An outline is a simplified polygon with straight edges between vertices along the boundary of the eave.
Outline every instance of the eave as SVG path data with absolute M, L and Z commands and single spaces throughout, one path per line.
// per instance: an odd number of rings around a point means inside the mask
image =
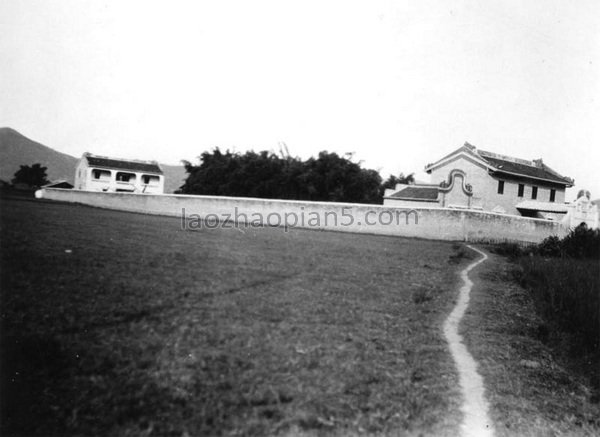
M 501 169 L 498 169 L 494 167 L 488 166 L 490 174 L 494 174 L 498 173 L 505 174 L 524 179 L 531 179 L 543 181 L 552 184 L 557 185 L 561 185 L 567 187 L 572 187 L 575 183 L 562 182 L 554 180 L 527 175 L 522 174 L 518 173 L 505 171 Z

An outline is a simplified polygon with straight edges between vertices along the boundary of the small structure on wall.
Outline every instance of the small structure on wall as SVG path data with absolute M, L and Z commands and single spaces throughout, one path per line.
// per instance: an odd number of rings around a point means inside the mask
M 133 193 L 162 194 L 164 190 L 164 174 L 159 164 L 155 161 L 130 160 L 111 158 L 85 153 L 76 167 L 75 182 L 75 188 L 79 190 L 110 192 L 126 192 Z
M 425 170 L 431 177 L 431 184 L 397 185 L 394 189 L 386 190 L 384 197 L 384 205 L 415 208 L 419 206 L 473 209 L 499 213 L 557 220 L 562 220 L 569 209 L 565 201 L 565 189 L 574 185 L 573 180 L 560 174 L 543 163 L 542 159 L 530 161 L 478 149 L 467 142 L 463 146 L 435 162 L 426 166 Z
M 590 228 L 599 228 L 599 216 L 598 205 L 594 204 L 591 200 L 590 192 L 586 190 L 580 190 L 576 201 L 568 206 L 568 212 L 563 220 L 563 224 L 570 228 L 574 228 L 584 223 Z
M 438 184 L 397 184 L 395 189 L 386 190 L 384 198 L 384 205 L 408 207 L 412 208 L 425 206 L 428 207 L 442 207 L 472 209 L 481 209 L 480 205 L 475 204 L 473 197 L 473 187 L 465 181 L 467 176 L 465 172 L 459 169 L 452 169 L 448 175 L 448 179 L 443 181 Z

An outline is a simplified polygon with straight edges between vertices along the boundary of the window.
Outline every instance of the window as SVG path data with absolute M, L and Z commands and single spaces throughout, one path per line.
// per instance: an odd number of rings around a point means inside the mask
M 518 197 L 523 197 L 524 195 L 524 184 L 519 184 L 518 187 Z
M 550 202 L 555 202 L 556 189 L 555 191 L 555 189 L 551 189 L 550 192 Z
M 135 174 L 131 173 L 119 172 L 117 172 L 116 176 L 116 180 L 119 182 L 129 182 L 131 183 L 135 181 Z
M 531 198 L 534 200 L 537 199 L 537 195 L 538 187 L 534 186 L 532 188 L 532 194 Z
M 504 181 L 498 181 L 498 194 L 503 194 L 504 192 Z
M 148 175 L 144 174 L 143 176 L 142 174 L 142 181 L 144 185 L 158 186 L 160 180 L 159 176 L 152 175 Z
M 111 172 L 107 170 L 93 169 L 92 172 L 92 178 L 95 180 L 101 180 L 105 181 L 110 180 L 111 176 Z

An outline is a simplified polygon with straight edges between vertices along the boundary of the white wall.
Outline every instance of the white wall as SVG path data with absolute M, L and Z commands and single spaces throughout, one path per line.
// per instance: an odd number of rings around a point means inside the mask
M 294 215 L 298 221 L 294 226 L 315 229 L 433 239 L 484 242 L 514 241 L 519 242 L 539 242 L 549 235 L 564 235 L 567 229 L 558 222 L 469 210 L 460 210 L 444 208 L 414 208 L 419 218 L 415 224 L 415 213 L 408 214 L 408 209 L 379 205 L 352 204 L 209 196 L 167 195 L 92 192 L 76 190 L 42 189 L 36 193 L 36 197 L 126 211 L 181 217 L 184 209 L 188 218 L 195 216 L 207 219 L 234 219 L 237 212 L 239 222 L 252 221 L 259 213 L 265 222 L 271 217 L 270 224 L 274 224 L 278 216 L 282 226 L 286 221 L 291 226 Z M 311 218 L 320 217 L 318 225 L 313 219 L 311 226 Z M 391 216 L 393 223 L 386 224 Z M 337 216 L 337 223 L 332 219 Z M 241 215 L 246 214 L 247 220 Z
M 82 160 L 78 166 L 76 173 L 76 181 L 75 188 L 90 191 L 101 191 L 115 192 L 118 190 L 128 190 L 139 193 L 163 194 L 164 190 L 164 176 L 127 170 L 101 168 L 92 167 L 88 166 L 86 161 Z M 135 175 L 135 179 L 130 182 L 116 181 L 117 173 L 127 173 Z M 148 184 L 143 183 L 143 175 L 159 177 L 156 183 Z M 106 178 L 95 179 L 93 174 L 94 170 L 99 170 L 103 172 L 109 172 Z
M 74 186 L 75 189 L 83 190 L 86 189 L 87 176 L 85 172 L 87 167 L 87 161 L 83 159 L 80 159 L 77 166 L 75 171 Z

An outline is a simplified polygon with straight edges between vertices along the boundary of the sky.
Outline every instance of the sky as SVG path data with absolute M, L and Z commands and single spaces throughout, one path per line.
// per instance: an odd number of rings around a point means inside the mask
M 323 150 L 340 154 L 353 153 L 352 159 L 383 174 L 415 173 L 418 180 L 429 181 L 422 168 L 468 142 L 482 149 L 526 159 L 543 158 L 546 164 L 577 182 L 566 196 L 572 201 L 578 189 L 587 188 L 598 199 L 600 192 L 600 1 L 451 1 L 309 1 L 129 1 L 3 0 L 0 4 L 0 125 L 14 128 L 26 136 L 62 152 L 78 156 L 86 151 L 115 157 L 149 159 L 175 164 L 183 159 L 195 162 L 201 153 L 214 148 L 278 152 L 284 142 L 291 154 L 305 159 Z

